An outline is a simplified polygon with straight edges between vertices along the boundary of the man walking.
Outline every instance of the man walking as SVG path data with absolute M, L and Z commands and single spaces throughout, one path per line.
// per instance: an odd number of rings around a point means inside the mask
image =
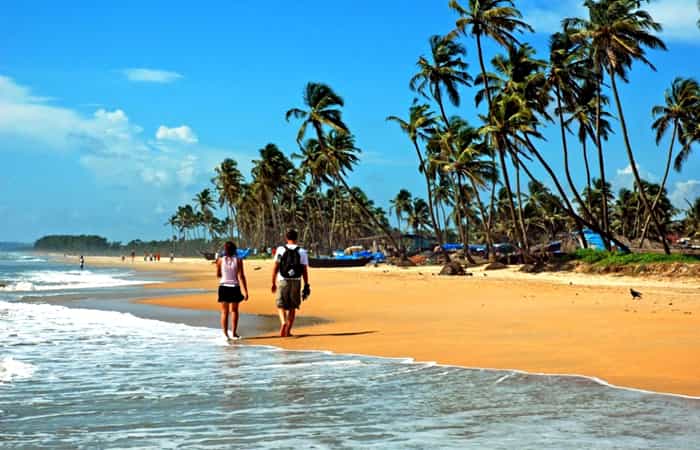
M 296 311 L 300 306 L 302 299 L 305 300 L 310 294 L 310 286 L 308 280 L 308 253 L 304 249 L 297 245 L 298 234 L 296 230 L 291 229 L 286 232 L 286 245 L 277 248 L 275 254 L 275 261 L 272 276 L 272 293 L 277 295 L 275 299 L 281 324 L 280 333 L 281 338 L 291 336 L 291 330 L 295 319 Z M 301 284 L 302 278 L 304 283 L 303 291 Z

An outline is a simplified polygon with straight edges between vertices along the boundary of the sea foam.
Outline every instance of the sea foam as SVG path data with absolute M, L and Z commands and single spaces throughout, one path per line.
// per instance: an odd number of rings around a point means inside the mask
M 8 383 L 13 381 L 31 378 L 36 369 L 34 365 L 17 360 L 11 357 L 5 357 L 0 362 L 0 384 Z

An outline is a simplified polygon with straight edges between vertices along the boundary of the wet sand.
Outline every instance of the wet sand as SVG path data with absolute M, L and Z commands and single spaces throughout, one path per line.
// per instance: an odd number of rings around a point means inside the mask
M 476 269 L 470 277 L 440 277 L 436 266 L 403 269 L 381 266 L 350 269 L 311 269 L 312 297 L 301 306 L 300 315 L 318 317 L 330 321 L 319 324 L 295 327 L 293 338 L 280 338 L 270 334 L 245 337 L 247 343 L 273 345 L 289 349 L 310 349 L 393 357 L 410 357 L 418 360 L 470 367 L 512 369 L 551 374 L 577 374 L 600 378 L 614 385 L 700 397 L 700 280 L 662 280 L 566 273 L 529 275 L 510 269 L 486 272 Z M 218 310 L 214 264 L 200 259 L 179 259 L 174 261 L 122 263 L 118 258 L 92 258 L 87 264 L 125 265 L 135 269 L 173 273 L 179 280 L 157 285 L 157 288 L 206 289 L 205 293 L 165 296 L 142 301 L 149 304 L 198 310 Z M 251 297 L 241 308 L 242 312 L 256 314 L 275 314 L 275 305 L 269 289 L 271 265 L 269 261 L 247 260 L 246 265 Z M 642 300 L 633 301 L 628 291 L 631 286 L 644 293 Z

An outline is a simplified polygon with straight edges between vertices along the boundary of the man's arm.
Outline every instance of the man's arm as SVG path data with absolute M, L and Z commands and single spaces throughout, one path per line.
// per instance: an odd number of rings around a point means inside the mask
M 304 285 L 308 285 L 309 284 L 308 277 L 308 267 L 307 265 L 303 265 L 303 277 Z
M 276 283 L 277 275 L 279 271 L 279 264 L 280 263 L 275 260 L 275 262 L 273 266 L 272 277 L 272 285 L 271 289 L 272 293 L 275 293 L 277 288 Z

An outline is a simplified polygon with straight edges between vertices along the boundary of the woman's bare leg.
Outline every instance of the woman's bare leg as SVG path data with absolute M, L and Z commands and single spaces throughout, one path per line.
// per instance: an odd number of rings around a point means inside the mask
M 221 308 L 221 325 L 223 332 L 227 339 L 228 337 L 229 339 L 228 329 L 229 307 L 229 303 L 225 302 L 220 302 Z
M 232 336 L 235 337 L 239 337 L 237 333 L 237 328 L 239 317 L 239 303 L 235 302 L 231 304 L 232 316 Z

